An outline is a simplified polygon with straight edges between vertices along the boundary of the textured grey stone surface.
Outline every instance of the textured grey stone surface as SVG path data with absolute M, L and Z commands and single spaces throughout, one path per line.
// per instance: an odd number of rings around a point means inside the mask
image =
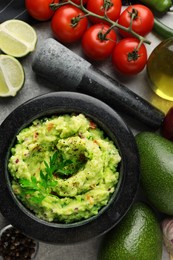
M 33 57 L 32 53 L 24 58 L 20 59 L 20 60 L 24 67 L 26 80 L 24 86 L 21 90 L 16 97 L 10 98 L 0 98 L 0 124 L 6 117 L 11 111 L 19 105 L 28 100 L 38 95 L 43 94 L 49 92 L 53 90 L 57 90 L 57 86 L 55 86 L 47 81 L 41 79 L 36 77 L 32 70 L 31 65 Z M 51 245 L 43 243 L 40 243 L 39 251 L 36 260 L 97 260 L 97 255 L 100 243 L 102 238 L 98 238 L 93 240 L 84 242 L 80 244 L 61 246 L 63 245 Z M 136 77 L 127 78 L 114 73 L 110 60 L 105 62 L 101 62 L 94 64 L 109 75 L 114 78 L 116 78 L 135 92 L 150 101 L 154 101 L 165 106 L 169 106 L 169 102 L 164 102 L 164 100 L 160 100 L 157 96 L 155 96 L 146 83 L 146 79 L 145 70 L 140 74 Z M 50 24 L 46 22 L 47 23 L 39 23 L 34 26 L 38 34 L 38 46 L 43 40 L 53 36 L 51 35 Z M 152 41 L 152 45 L 148 46 L 148 55 L 154 47 L 158 44 L 160 40 L 151 34 L 148 38 Z M 70 46 L 71 49 L 80 55 L 82 55 L 80 44 Z M 132 130 L 135 132 L 140 129 L 140 125 L 135 125 L 131 120 L 126 122 L 128 122 Z M 0 228 L 6 225 L 7 222 L 0 213 Z M 163 255 L 163 260 L 167 260 L 168 258 L 165 251 Z M 168 23 L 171 27 L 172 20 L 170 19 Z

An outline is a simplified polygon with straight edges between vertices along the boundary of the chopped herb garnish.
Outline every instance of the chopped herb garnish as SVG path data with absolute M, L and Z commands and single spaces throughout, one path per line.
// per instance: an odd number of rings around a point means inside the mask
M 22 195 L 27 196 L 31 200 L 36 203 L 40 203 L 48 194 L 52 194 L 53 196 L 53 192 L 52 189 L 56 186 L 58 182 L 56 178 L 57 176 L 66 178 L 72 175 L 78 171 L 81 168 L 85 161 L 83 157 L 85 156 L 83 155 L 82 154 L 82 159 L 81 161 L 79 157 L 73 161 L 69 159 L 65 159 L 61 151 L 56 151 L 50 158 L 50 159 L 48 164 L 45 160 L 44 162 L 45 168 L 42 170 L 40 170 L 40 176 L 39 180 L 34 176 L 32 176 L 30 180 L 23 178 L 19 180 L 19 183 L 22 189 Z
M 44 171 L 42 170 L 40 170 L 40 177 L 38 181 L 35 176 L 32 176 L 30 180 L 23 178 L 19 180 L 19 183 L 22 189 L 22 193 L 24 196 L 31 195 L 29 196 L 30 200 L 31 200 L 36 203 L 39 203 L 49 194 L 53 187 L 54 187 L 57 185 L 57 181 L 54 177 L 53 179 L 53 175 L 55 171 L 55 166 L 57 157 L 57 153 L 54 153 L 53 156 L 50 157 L 49 164 L 45 161 L 44 160 L 45 167 Z
M 57 153 L 56 158 L 57 156 L 57 159 L 55 163 L 55 169 L 54 174 L 59 176 L 62 177 L 68 177 L 76 173 L 83 165 L 85 161 L 79 157 L 79 158 L 72 159 L 74 160 L 69 159 L 65 159 L 62 153 L 60 152 L 55 152 Z

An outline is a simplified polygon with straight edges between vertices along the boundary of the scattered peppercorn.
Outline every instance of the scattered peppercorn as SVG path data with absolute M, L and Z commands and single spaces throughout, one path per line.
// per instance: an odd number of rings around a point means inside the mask
M 36 242 L 32 239 L 26 236 L 22 233 L 16 229 L 12 226 L 11 226 L 5 230 L 2 234 L 0 240 L 0 257 L 1 255 L 4 260 L 29 260 L 33 259 L 33 257 L 36 251 Z

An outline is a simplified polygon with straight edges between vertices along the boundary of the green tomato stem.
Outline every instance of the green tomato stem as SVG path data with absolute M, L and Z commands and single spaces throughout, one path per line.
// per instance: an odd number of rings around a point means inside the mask
M 136 13 L 132 14 L 130 25 L 129 27 L 125 27 L 121 25 L 114 21 L 113 21 L 106 16 L 108 15 L 101 16 L 92 12 L 85 8 L 85 7 L 83 4 L 83 0 L 80 1 L 80 5 L 76 4 L 70 0 L 65 1 L 67 2 L 61 2 L 57 3 L 53 4 L 55 3 L 50 4 L 51 9 L 54 10 L 55 10 L 60 7 L 67 4 L 70 4 L 78 8 L 82 11 L 88 16 L 92 16 L 100 19 L 109 23 L 110 23 L 110 27 L 106 33 L 105 33 L 106 35 L 115 27 L 123 30 L 132 34 L 134 37 L 139 39 L 140 43 L 140 47 L 142 43 L 151 44 L 151 43 L 149 40 L 142 36 L 136 33 L 132 28 L 132 22 L 135 17 Z

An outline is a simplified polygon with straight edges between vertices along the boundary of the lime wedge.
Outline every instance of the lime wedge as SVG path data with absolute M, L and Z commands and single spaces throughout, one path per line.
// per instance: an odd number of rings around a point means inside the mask
M 3 54 L 1 54 L 0 57 L 0 96 L 3 97 L 11 96 L 15 96 L 18 91 L 20 90 L 24 83 L 25 76 L 24 75 L 24 71 L 22 66 L 20 62 L 15 58 L 11 56 Z
M 8 20 L 0 24 L 0 49 L 6 54 L 16 57 L 22 57 L 33 51 L 35 48 L 37 40 L 37 35 L 34 29 L 27 23 L 20 20 L 14 19 L 10 20 Z

